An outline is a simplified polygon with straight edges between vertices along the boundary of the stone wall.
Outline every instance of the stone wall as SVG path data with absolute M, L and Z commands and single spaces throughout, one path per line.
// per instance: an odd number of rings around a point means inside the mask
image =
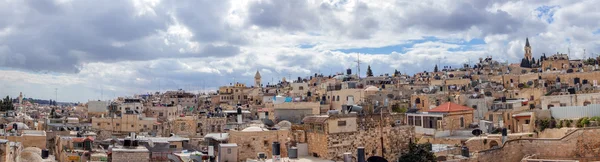
M 112 157 L 112 161 L 125 162 L 135 162 L 150 161 L 149 154 L 149 152 L 113 152 Z
M 282 158 L 287 156 L 286 142 L 287 143 L 289 137 L 291 141 L 291 134 L 289 130 L 277 130 L 275 131 L 257 131 L 249 132 L 237 131 L 233 131 L 229 132 L 229 143 L 237 143 L 239 152 L 238 156 L 241 161 L 244 161 L 249 158 L 255 158 L 259 152 L 264 152 L 268 157 L 272 157 L 272 143 L 276 141 L 280 143 L 281 153 Z
M 496 149 L 485 150 L 475 154 L 469 161 L 519 161 L 523 158 L 530 155 L 536 155 L 541 159 L 571 159 L 585 161 L 600 160 L 600 138 L 593 138 L 600 136 L 600 128 L 582 128 L 584 129 L 579 129 L 559 139 L 538 138 L 526 139 L 527 138 L 510 140 L 500 148 Z

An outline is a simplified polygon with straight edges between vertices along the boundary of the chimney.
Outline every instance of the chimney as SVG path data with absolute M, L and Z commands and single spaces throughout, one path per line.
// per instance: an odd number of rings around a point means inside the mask
M 358 147 L 357 152 L 357 162 L 365 162 L 365 148 L 363 147 Z
M 273 162 L 279 162 L 281 161 L 280 148 L 280 143 L 276 141 L 272 143 L 272 150 Z

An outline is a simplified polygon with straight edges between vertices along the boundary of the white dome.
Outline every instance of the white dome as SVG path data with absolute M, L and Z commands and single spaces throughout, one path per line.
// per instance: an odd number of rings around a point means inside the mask
M 266 129 L 254 126 L 250 126 L 252 127 L 248 127 L 242 130 L 242 132 L 254 132 L 265 131 L 269 131 Z
M 370 92 L 374 92 L 379 91 L 379 88 L 378 88 L 374 86 L 370 86 L 366 88 L 365 91 Z
M 13 129 L 13 124 L 15 124 L 16 123 L 17 125 L 18 130 L 29 130 L 30 128 L 25 124 L 21 122 L 19 122 L 12 122 L 7 125 L 7 126 L 12 129 Z

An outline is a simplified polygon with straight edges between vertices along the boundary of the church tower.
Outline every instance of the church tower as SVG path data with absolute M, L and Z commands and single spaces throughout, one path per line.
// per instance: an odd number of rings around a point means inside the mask
M 524 56 L 526 57 L 524 57 L 527 61 L 531 61 L 532 59 L 532 55 L 531 48 L 527 37 L 526 39 L 526 44 L 524 48 L 525 52 Z
M 253 86 L 257 87 L 261 87 L 261 76 L 258 70 L 257 71 L 254 78 L 255 78 L 255 85 Z

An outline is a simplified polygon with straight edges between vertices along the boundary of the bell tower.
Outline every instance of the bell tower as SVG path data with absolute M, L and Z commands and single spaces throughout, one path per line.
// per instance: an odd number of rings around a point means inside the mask
M 253 86 L 257 87 L 261 87 L 261 76 L 258 70 L 257 71 L 254 78 L 255 80 L 255 85 Z
M 527 61 L 531 61 L 532 59 L 532 55 L 531 48 L 527 37 L 526 39 L 526 43 L 524 48 L 525 52 L 524 57 Z

